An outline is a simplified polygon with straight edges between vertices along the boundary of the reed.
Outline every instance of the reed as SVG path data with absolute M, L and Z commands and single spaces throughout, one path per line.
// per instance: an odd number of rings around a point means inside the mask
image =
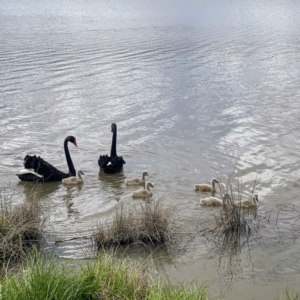
M 140 201 L 134 205 L 125 206 L 121 204 L 116 210 L 115 214 L 111 220 L 107 220 L 99 223 L 93 235 L 96 243 L 98 247 L 117 245 L 127 245 L 140 242 L 142 243 L 161 244 L 176 240 L 176 234 L 178 227 L 175 210 L 163 204 L 163 201 L 153 201 L 149 203 Z
M 36 244 L 41 239 L 42 229 L 45 221 L 37 194 L 33 193 L 19 204 L 15 205 L 16 200 L 11 197 L 5 197 L 1 196 L 0 206 L 0 259 L 3 264 L 11 262 L 26 256 L 32 248 L 31 246 Z
M 249 242 L 250 237 L 259 238 L 258 229 L 258 222 L 256 222 L 257 214 L 257 209 L 248 208 L 248 209 L 239 207 L 234 205 L 234 202 L 242 199 L 243 191 L 242 185 L 237 181 L 237 188 L 233 188 L 230 182 L 225 186 L 221 183 L 221 179 L 217 178 L 220 183 L 220 192 L 225 201 L 225 205 L 217 207 L 212 210 L 211 218 L 199 224 L 199 228 L 200 234 L 208 240 L 212 241 L 214 245 L 218 245 L 217 249 L 221 251 L 231 252 L 239 251 L 243 246 Z M 251 196 L 252 197 L 256 183 L 254 183 Z M 226 194 L 230 196 L 224 198 Z

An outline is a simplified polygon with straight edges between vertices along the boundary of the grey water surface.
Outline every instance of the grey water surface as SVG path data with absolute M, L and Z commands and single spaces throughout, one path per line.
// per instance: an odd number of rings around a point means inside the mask
M 178 210 L 182 224 L 192 224 L 209 217 L 212 209 L 199 206 L 199 198 L 207 196 L 192 190 L 195 183 L 208 182 L 216 176 L 243 184 L 243 196 L 248 198 L 256 181 L 255 191 L 260 196 L 258 214 L 263 214 L 280 204 L 298 205 L 300 190 L 300 122 L 299 113 L 300 91 L 300 2 L 291 0 L 174 1 L 138 0 L 127 1 L 67 0 L 58 1 L 0 0 L 0 144 L 2 193 L 15 193 L 17 201 L 30 193 L 35 186 L 21 182 L 15 175 L 22 168 L 23 156 L 35 153 L 62 170 L 67 170 L 63 147 L 65 137 L 72 134 L 77 138 L 78 148 L 70 144 L 69 149 L 76 168 L 84 171 L 85 184 L 80 187 L 66 187 L 59 183 L 48 183 L 37 187 L 43 202 L 49 206 L 49 218 L 47 223 L 48 247 L 55 250 L 60 257 L 74 258 L 90 256 L 88 242 L 75 240 L 55 245 L 54 240 L 89 234 L 97 222 L 110 216 L 120 203 L 130 205 L 133 188 L 127 188 L 124 183 L 125 177 L 138 176 L 146 169 L 154 186 L 153 202 L 162 197 Z M 298 286 L 300 266 L 299 240 L 265 239 L 262 245 L 252 244 L 252 249 L 233 256 L 215 255 L 201 241 L 181 253 L 157 252 L 155 260 L 158 273 L 163 273 L 173 285 L 198 279 L 199 283 L 208 282 L 212 296 L 223 296 L 227 299 L 274 299 L 277 292 L 288 286 Z M 99 173 L 97 161 L 100 154 L 109 154 L 111 142 L 110 125 L 113 121 L 118 125 L 117 151 L 126 161 L 123 173 L 112 177 Z M 286 236 L 291 231 L 287 223 Z

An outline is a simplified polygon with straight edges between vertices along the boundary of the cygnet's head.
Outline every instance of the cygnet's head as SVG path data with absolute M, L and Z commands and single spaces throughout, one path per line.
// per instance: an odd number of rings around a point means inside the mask
M 142 174 L 143 178 L 145 176 L 149 176 L 147 172 L 148 171 L 143 171 Z
M 146 182 L 146 188 L 149 187 L 154 187 L 150 181 Z
M 254 193 L 256 194 L 253 194 L 252 198 L 254 198 L 252 199 L 258 202 L 258 194 Z
M 77 170 L 77 175 L 84 175 L 84 172 L 81 170 Z
M 218 183 L 220 182 L 216 179 L 214 178 L 211 180 L 212 184 L 217 183 Z

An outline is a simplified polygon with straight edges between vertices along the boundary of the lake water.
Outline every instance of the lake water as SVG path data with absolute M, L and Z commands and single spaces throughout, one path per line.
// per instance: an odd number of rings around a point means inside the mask
M 75 258 L 90 255 L 86 243 L 77 240 L 55 245 L 55 239 L 89 234 L 95 224 L 111 215 L 120 202 L 130 206 L 133 188 L 127 188 L 124 183 L 125 177 L 136 176 L 146 169 L 153 184 L 154 201 L 162 197 L 178 210 L 182 224 L 189 224 L 208 219 L 212 210 L 200 206 L 199 199 L 205 195 L 192 190 L 195 183 L 208 182 L 217 175 L 225 178 L 231 175 L 231 182 L 243 182 L 243 196 L 248 198 L 256 181 L 255 191 L 259 196 L 258 215 L 262 216 L 278 205 L 298 205 L 300 192 L 300 121 L 299 114 L 300 92 L 300 20 L 299 16 L 300 2 L 291 0 L 233 1 L 212 0 L 118 1 L 74 0 L 52 1 L 0 0 L 0 54 L 1 178 L 2 194 L 14 192 L 20 200 L 31 191 L 33 185 L 21 183 L 15 175 L 22 167 L 23 157 L 27 154 L 37 154 L 63 171 L 67 169 L 63 148 L 64 137 L 71 135 L 77 137 L 78 149 L 70 143 L 69 147 L 75 167 L 85 172 L 84 186 L 67 188 L 60 183 L 49 183 L 38 187 L 45 203 L 49 204 L 49 218 L 47 227 L 48 247 L 55 250 L 59 256 Z M 297 286 L 300 272 L 299 240 L 289 234 L 295 221 L 287 212 L 282 239 L 265 239 L 263 244 L 254 243 L 239 254 L 228 256 L 211 252 L 208 246 L 199 241 L 183 252 L 162 251 L 156 256 L 157 272 L 162 273 L 175 285 L 196 280 L 210 284 L 211 295 L 223 296 L 227 299 L 272 299 L 287 286 Z M 100 174 L 97 161 L 100 154 L 109 154 L 111 142 L 110 125 L 113 121 L 118 125 L 117 151 L 126 161 L 123 174 L 112 176 Z

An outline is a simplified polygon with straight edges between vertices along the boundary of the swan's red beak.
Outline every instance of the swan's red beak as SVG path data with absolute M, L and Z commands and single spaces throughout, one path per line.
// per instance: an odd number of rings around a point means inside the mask
M 78 147 L 75 139 L 74 144 L 77 148 Z

